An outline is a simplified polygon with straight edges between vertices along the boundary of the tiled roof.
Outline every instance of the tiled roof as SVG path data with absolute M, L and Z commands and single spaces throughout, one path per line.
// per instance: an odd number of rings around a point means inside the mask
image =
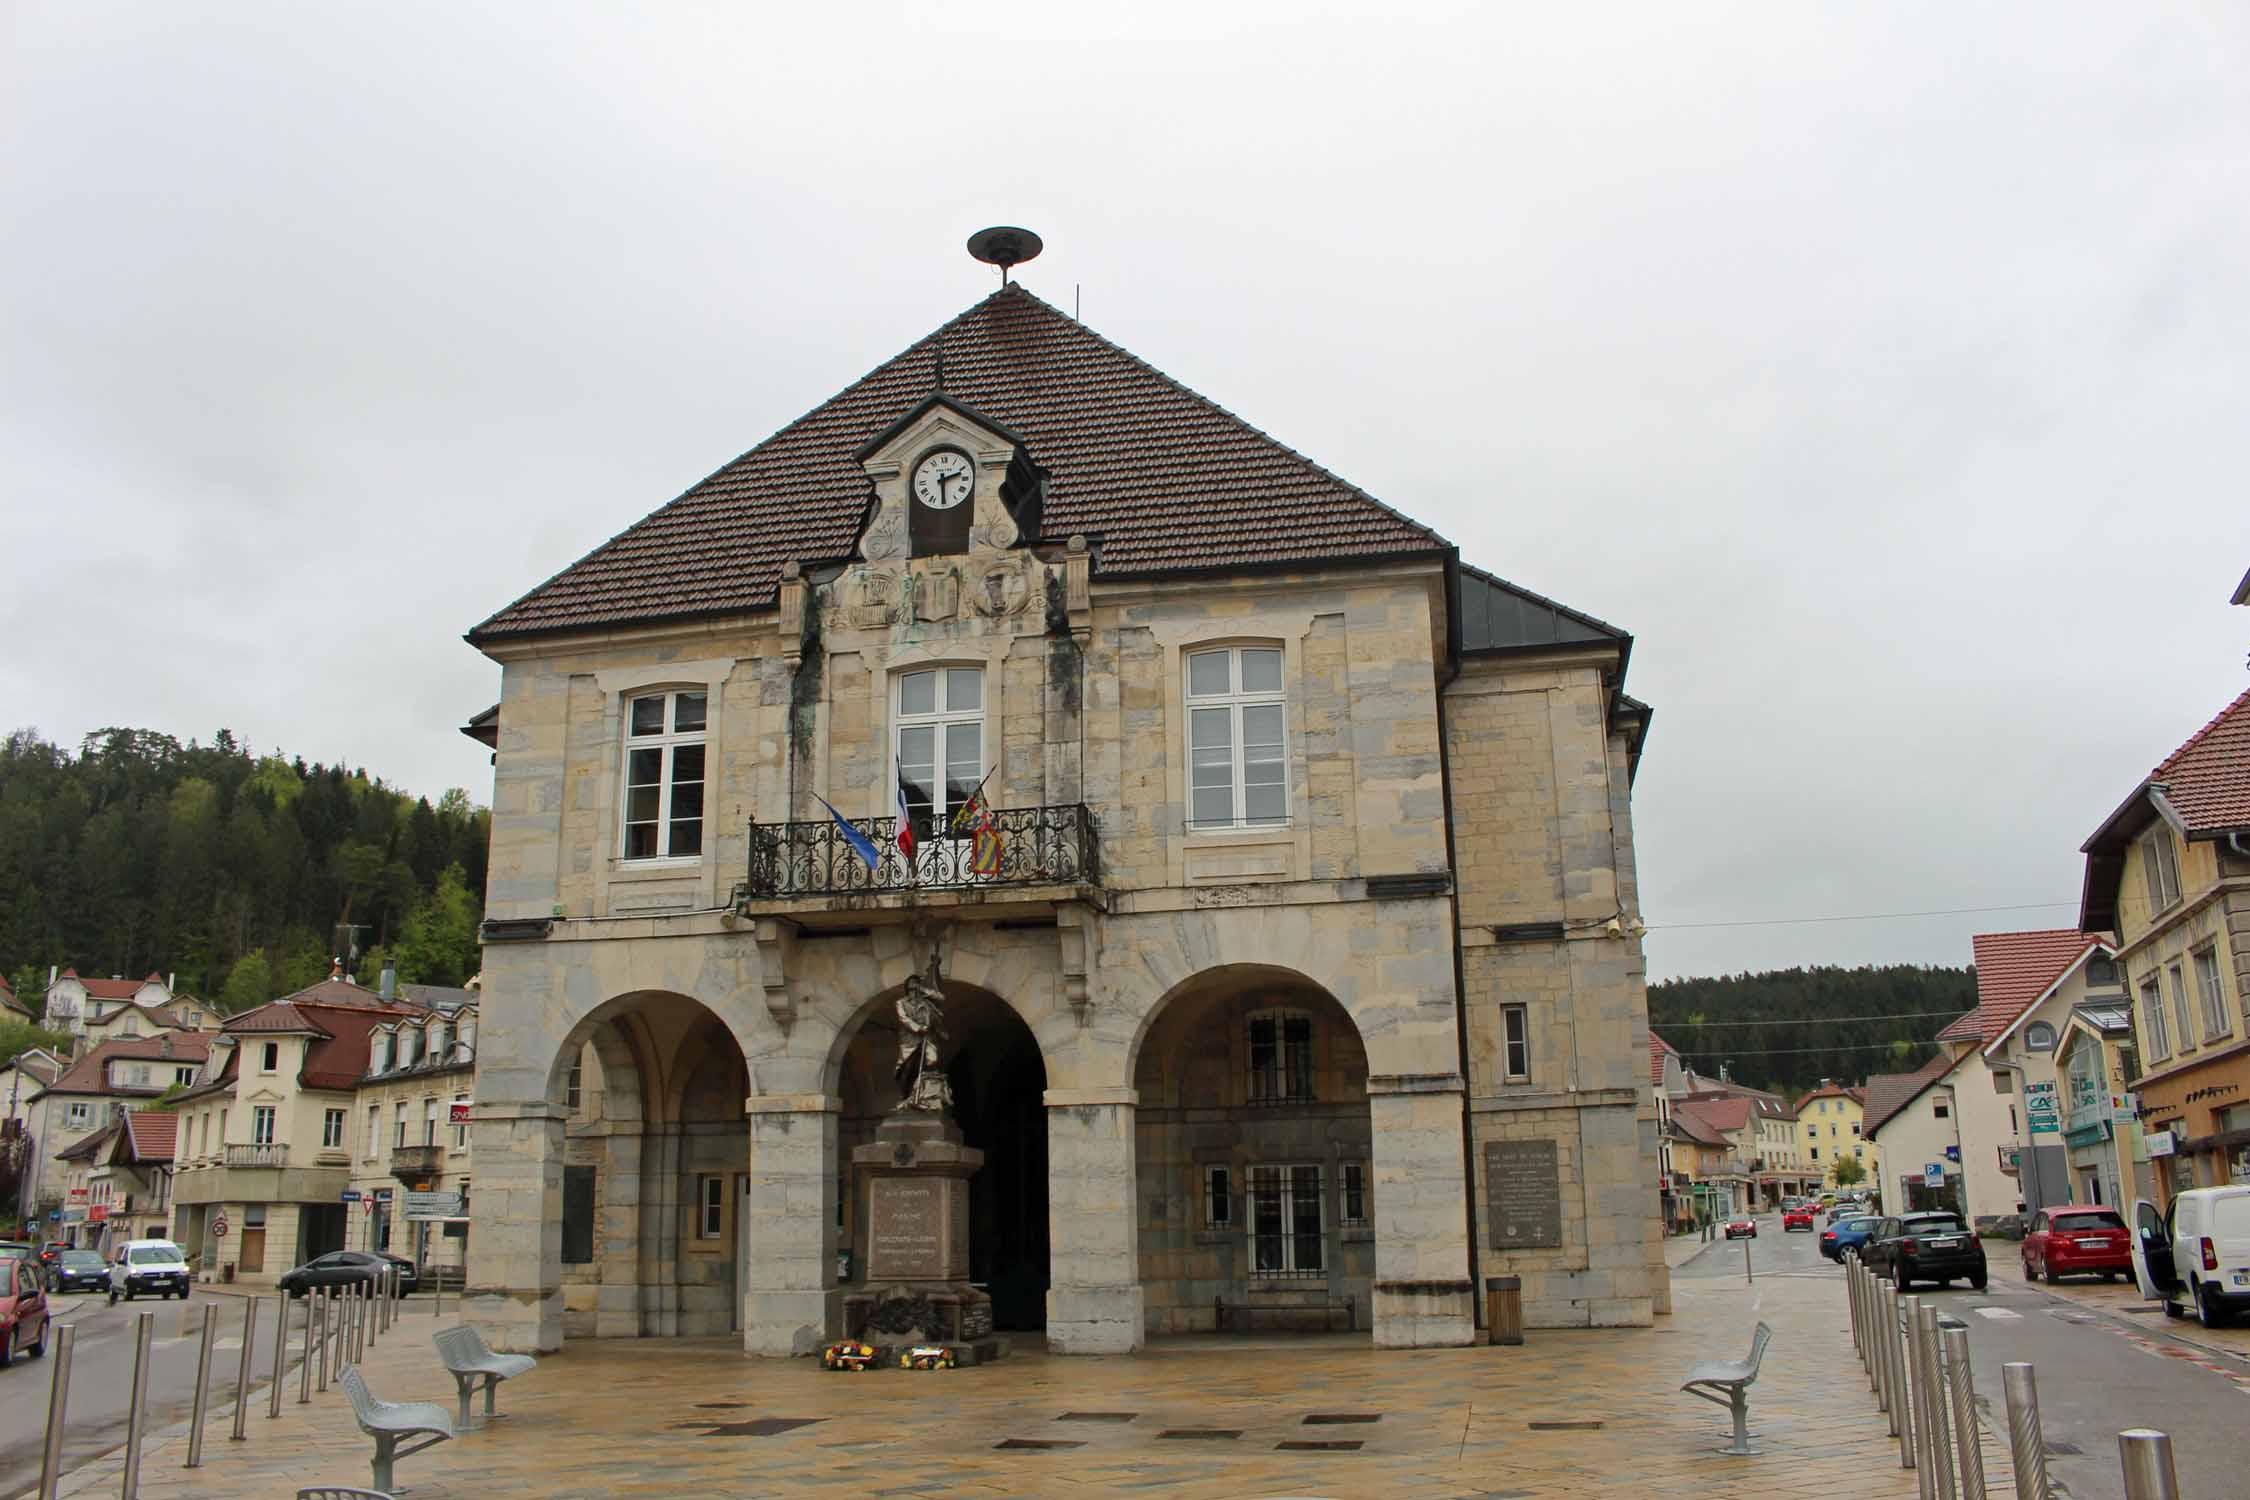
M 1391 556 L 1447 554 L 1450 544 L 1095 333 L 1015 284 L 982 301 L 474 628 L 472 641 L 773 608 L 782 563 L 843 560 L 852 554 L 873 493 L 857 451 L 938 389 L 940 344 L 944 395 L 1016 433 L 1048 480 L 1034 543 L 1084 534 L 1094 541 L 1096 574 L 1117 577 L 1279 564 L 1353 563 Z
M 378 995 L 348 981 L 331 979 L 225 1020 L 222 1030 L 237 1035 L 308 1034 L 314 1036 L 298 1078 L 307 1087 L 338 1089 L 354 1088 L 368 1068 L 370 1032 L 385 1022 L 425 1014 L 411 1002 L 385 1004 Z
M 2069 928 L 1975 935 L 1971 940 L 1978 992 L 1978 1007 L 1939 1032 L 1940 1040 L 1970 1039 L 1988 1043 L 2001 1035 L 2088 951 L 2100 945 L 2100 939 Z
M 1743 1129 L 1749 1124 L 1754 1101 L 1740 1096 L 1706 1095 L 1675 1105 L 1675 1112 L 1682 1108 L 1688 1109 L 1713 1128 L 1730 1134 Z
M 112 1121 L 89 1135 L 55 1153 L 55 1159 L 64 1161 L 91 1160 L 106 1147 L 120 1128 L 119 1122 Z
M 1880 1128 L 1931 1085 L 1951 1071 L 1957 1059 L 1941 1054 L 1912 1073 L 1872 1075 L 1867 1082 L 1862 1137 L 1873 1137 Z
M 157 975 L 148 980 L 101 979 L 79 978 L 78 982 L 83 986 L 89 998 L 109 1000 L 131 1000 L 144 985 L 152 981 L 161 982 Z M 62 977 L 78 977 L 72 973 Z
M 174 1158 L 178 1118 L 174 1113 L 159 1111 L 129 1111 L 124 1118 L 127 1141 L 134 1159 L 143 1162 L 170 1161 Z
M 106 1081 L 106 1063 L 119 1059 L 200 1065 L 208 1056 L 211 1039 L 205 1034 L 181 1032 L 142 1037 L 115 1038 L 101 1042 L 78 1059 L 50 1084 L 44 1092 L 149 1096 L 162 1092 L 170 1083 L 146 1088 L 110 1086 Z
M 1675 1106 L 1671 1113 L 1672 1125 L 1683 1135 L 1704 1145 L 1723 1147 L 1729 1144 L 1725 1135 L 1699 1112 L 1700 1106 L 1682 1103 Z
M 1676 1050 L 1656 1033 L 1652 1029 L 1649 1035 L 1649 1047 L 1651 1063 L 1651 1082 L 1661 1089 L 1664 1079 L 1664 1060 L 1667 1055 L 1677 1055 Z
M 2246 691 L 2155 768 L 2148 779 L 2161 785 L 2165 797 L 2191 832 L 2216 831 L 2250 826 L 2250 691 Z
M 30 1049 L 11 1060 L 11 1065 L 21 1069 L 24 1074 L 39 1081 L 42 1085 L 51 1083 L 61 1070 L 60 1062 L 42 1049 Z

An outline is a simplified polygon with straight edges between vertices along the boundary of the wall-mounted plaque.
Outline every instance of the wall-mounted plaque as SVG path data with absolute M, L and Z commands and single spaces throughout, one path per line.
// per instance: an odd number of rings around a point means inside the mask
M 1556 1143 L 1553 1139 L 1487 1142 L 1483 1152 L 1491 1249 L 1559 1247 L 1562 1243 L 1560 1187 Z

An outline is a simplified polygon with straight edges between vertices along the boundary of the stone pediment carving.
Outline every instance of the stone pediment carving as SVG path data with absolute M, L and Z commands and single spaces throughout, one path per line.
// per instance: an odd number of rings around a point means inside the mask
M 973 467 L 967 552 L 948 555 L 969 556 L 1015 548 L 1023 539 L 1023 529 L 1010 505 L 1036 489 L 1038 478 L 1019 438 L 1001 426 L 940 394 L 927 398 L 859 452 L 860 461 L 876 487 L 876 507 L 860 539 L 860 557 L 869 562 L 899 562 L 913 555 L 911 514 L 913 470 L 933 451 L 949 448 L 965 457 Z

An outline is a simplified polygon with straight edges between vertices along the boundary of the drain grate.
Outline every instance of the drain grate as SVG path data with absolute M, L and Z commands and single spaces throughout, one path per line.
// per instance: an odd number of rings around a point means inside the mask
M 1038 1451 L 1075 1449 L 1086 1445 L 1080 1440 L 1053 1440 L 1009 1438 L 994 1445 L 997 1450 L 1033 1450 Z
M 1362 1440 L 1282 1440 L 1276 1446 L 1278 1451 L 1329 1452 L 1358 1451 L 1363 1447 Z
M 1235 1440 L 1241 1437 L 1242 1429 L 1217 1429 L 1183 1428 L 1162 1430 L 1158 1435 L 1160 1439 L 1171 1440 Z
M 1088 1422 L 1129 1423 L 1136 1419 L 1138 1414 L 1134 1412 L 1083 1411 L 1071 1411 L 1059 1415 L 1055 1421 Z
M 1327 1425 L 1370 1424 L 1380 1421 L 1382 1413 L 1363 1413 L 1333 1412 L 1309 1414 L 1302 1419 L 1302 1425 Z
M 1527 1423 L 1529 1430 L 1536 1431 L 1572 1431 L 1601 1430 L 1605 1425 L 1603 1420 L 1568 1420 L 1566 1421 L 1534 1421 Z
M 764 1437 L 782 1434 L 815 1424 L 826 1419 L 796 1419 L 771 1417 L 731 1423 L 716 1423 L 707 1427 L 703 1435 L 707 1437 L 734 1436 Z

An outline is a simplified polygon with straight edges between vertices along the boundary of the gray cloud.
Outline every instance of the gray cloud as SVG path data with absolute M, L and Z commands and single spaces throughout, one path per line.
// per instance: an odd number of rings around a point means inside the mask
M 2078 842 L 2148 766 L 2242 688 L 2246 622 L 2224 599 L 2250 558 L 2242 395 L 2250 336 L 2250 103 L 2243 26 L 2230 6 L 1645 6 L 1557 16 L 1551 8 L 1149 5 L 1122 7 L 833 6 L 814 14 L 713 6 L 203 7 L 18 5 L 4 67 L 0 537 L 0 705 L 58 736 L 125 721 L 357 761 L 417 790 L 487 786 L 483 753 L 452 730 L 496 691 L 462 629 L 991 289 L 959 242 L 985 222 L 1030 223 L 1051 245 L 1026 282 L 1125 345 L 1460 542 L 1468 558 L 1636 631 L 1633 688 L 1659 708 L 1636 806 L 1658 974 L 1817 961 L 1966 961 L 1969 931 L 2074 921 Z M 2052 901 L 2051 911 L 1839 925 L 1688 929 L 1674 924 Z

